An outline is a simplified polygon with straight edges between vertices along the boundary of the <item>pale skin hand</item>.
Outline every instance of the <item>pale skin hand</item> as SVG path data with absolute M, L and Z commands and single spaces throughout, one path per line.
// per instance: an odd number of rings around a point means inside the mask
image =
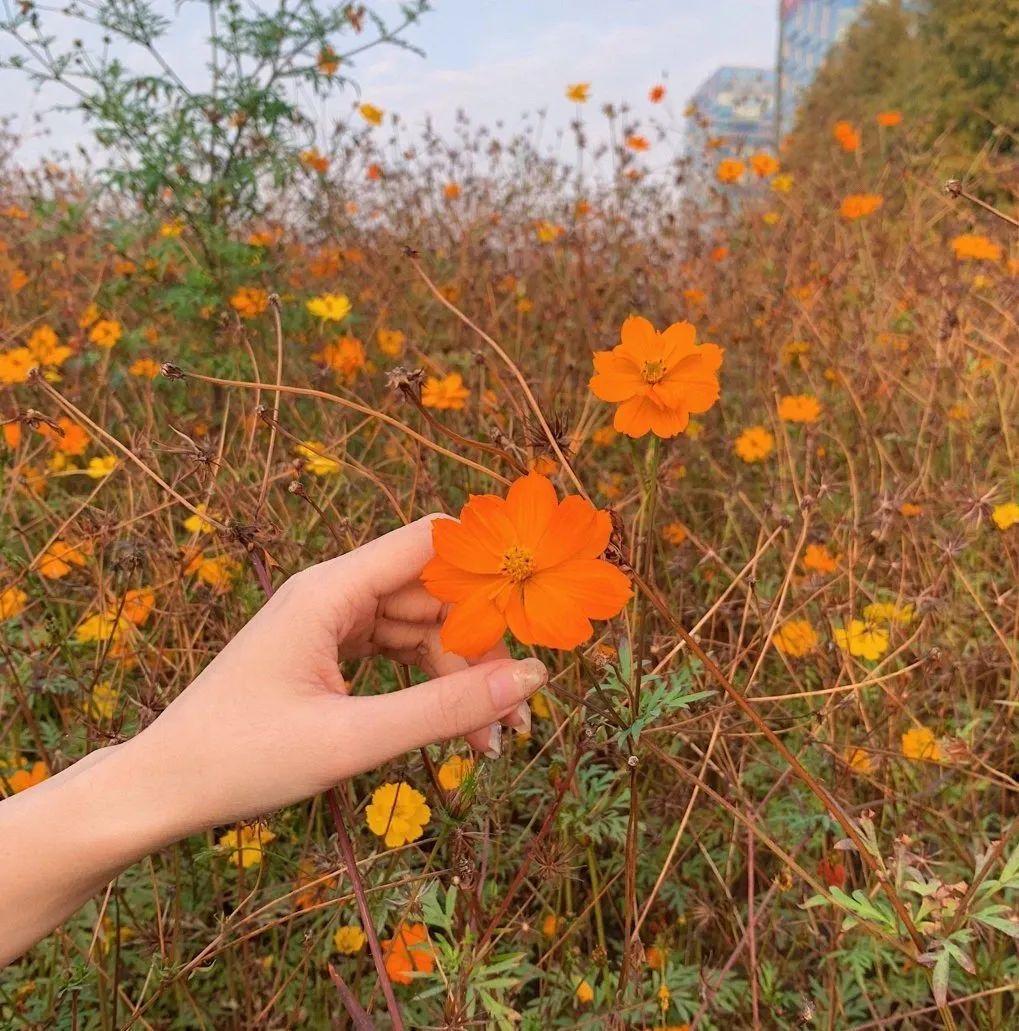
M 310 568 L 288 580 L 191 685 L 152 724 L 129 742 L 94 752 L 55 777 L 0 803 L 0 964 L 8 963 L 65 919 L 123 869 L 145 855 L 190 834 L 264 814 L 316 794 L 416 747 L 463 736 L 481 750 L 497 749 L 500 725 L 529 726 L 528 696 L 545 683 L 547 672 L 538 660 L 511 660 L 503 645 L 474 665 L 442 651 L 438 639 L 443 607 L 422 588 L 417 577 L 432 555 L 430 519 L 422 519 L 343 556 Z M 404 690 L 377 696 L 351 696 L 336 661 L 377 655 L 420 668 L 433 680 Z

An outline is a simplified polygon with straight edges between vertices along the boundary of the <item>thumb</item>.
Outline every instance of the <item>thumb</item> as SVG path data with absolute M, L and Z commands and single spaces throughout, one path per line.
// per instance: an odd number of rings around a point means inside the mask
M 548 676 L 545 666 L 538 659 L 529 658 L 519 661 L 502 659 L 479 664 L 409 688 L 383 695 L 348 699 L 360 703 L 359 723 L 365 744 L 364 767 L 374 766 L 412 749 L 466 735 L 495 723 L 546 683 Z

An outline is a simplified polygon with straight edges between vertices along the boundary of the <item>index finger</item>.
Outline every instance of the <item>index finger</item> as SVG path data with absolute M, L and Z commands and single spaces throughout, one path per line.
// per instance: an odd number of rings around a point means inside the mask
M 418 579 L 425 565 L 434 555 L 432 540 L 432 525 L 437 519 L 448 518 L 441 514 L 431 514 L 390 532 L 346 554 L 322 563 L 321 570 L 323 574 L 336 582 L 351 581 L 377 598 L 381 598 Z

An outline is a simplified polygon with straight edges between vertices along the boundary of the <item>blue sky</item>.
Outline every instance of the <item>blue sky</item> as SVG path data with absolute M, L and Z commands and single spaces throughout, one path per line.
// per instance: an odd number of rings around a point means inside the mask
M 567 82 L 591 81 L 593 110 L 606 102 L 630 101 L 636 115 L 648 110 L 647 89 L 657 81 L 667 84 L 670 108 L 679 120 L 687 96 L 721 64 L 770 66 L 774 60 L 777 27 L 776 0 L 550 0 L 434 0 L 435 8 L 406 37 L 425 50 L 425 58 L 389 47 L 362 54 L 355 72 L 365 98 L 417 126 L 430 114 L 440 129 L 450 129 L 458 109 L 464 109 L 473 120 L 490 126 L 501 119 L 509 130 L 520 125 L 522 112 L 546 109 L 546 130 L 550 141 L 575 113 L 563 94 Z M 21 148 L 26 159 L 88 140 L 77 115 L 50 113 L 57 94 L 36 97 L 24 80 L 11 71 L 0 73 L 0 114 L 15 115 L 14 129 L 31 133 L 34 115 L 42 113 L 52 137 L 32 140 Z M 206 29 L 201 4 L 183 4 L 164 52 L 187 77 L 202 73 L 200 42 Z M 324 136 L 333 119 L 348 113 L 355 97 L 347 94 L 313 108 Z M 377 0 L 372 6 L 391 17 L 399 11 L 397 0 Z M 61 32 L 66 40 L 82 34 L 80 26 L 69 24 Z M 155 0 L 169 15 L 175 8 L 170 0 Z M 0 52 L 11 53 L 11 44 L 0 40 Z

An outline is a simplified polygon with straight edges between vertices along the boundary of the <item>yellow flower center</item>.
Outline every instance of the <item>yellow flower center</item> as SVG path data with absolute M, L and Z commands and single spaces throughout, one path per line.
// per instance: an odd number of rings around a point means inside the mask
M 666 372 L 666 367 L 664 361 L 658 360 L 656 361 L 647 361 L 642 364 L 641 375 L 645 382 L 652 385 L 658 383 L 664 376 Z
M 519 583 L 529 578 L 534 573 L 535 563 L 532 554 L 527 550 L 517 545 L 513 545 L 504 553 L 500 571 L 514 582 Z

